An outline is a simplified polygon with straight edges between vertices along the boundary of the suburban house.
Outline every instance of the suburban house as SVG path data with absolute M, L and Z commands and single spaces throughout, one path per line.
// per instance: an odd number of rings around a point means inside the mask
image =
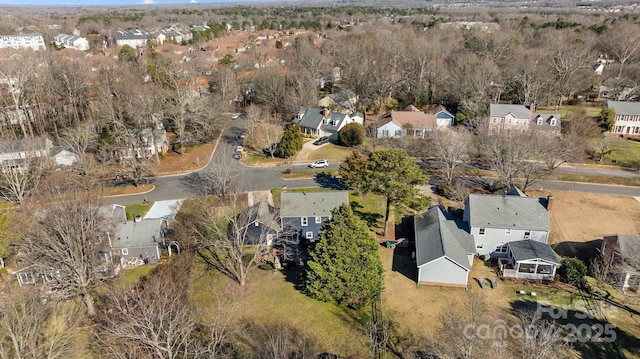
M 412 105 L 411 105 L 400 111 L 390 111 L 382 115 L 377 121 L 377 128 L 376 133 L 378 138 L 389 138 L 411 136 L 425 137 L 426 132 L 436 130 L 438 126 L 436 115 L 428 113 L 424 113 Z
M 506 257 L 508 253 L 508 243 L 523 240 L 531 240 L 546 244 L 551 227 L 548 211 L 552 202 L 551 196 L 546 198 L 528 197 L 518 190 L 516 191 L 509 191 L 502 195 L 489 195 L 471 194 L 466 198 L 463 219 L 468 225 L 469 232 L 474 238 L 476 252 L 480 255 L 489 255 L 493 257 Z
M 414 224 L 416 255 L 415 259 L 418 270 L 418 283 L 448 286 L 456 286 L 467 287 L 468 277 L 475 253 L 475 248 L 473 238 L 466 230 L 466 224 L 455 220 L 439 206 L 435 206 L 426 211 L 422 216 L 414 216 Z
M 499 132 L 504 130 L 509 131 L 536 131 L 548 133 L 554 135 L 560 135 L 561 131 L 561 123 L 559 114 L 548 114 L 536 113 L 534 105 L 500 104 L 490 104 L 489 115 L 489 132 L 494 133 Z
M 614 110 L 615 112 L 615 122 L 611 132 L 613 133 L 627 135 L 636 135 L 640 134 L 640 102 L 622 101 L 610 101 L 605 102 L 605 106 Z
M 165 219 L 142 219 L 138 217 L 133 220 L 115 222 L 111 231 L 107 232 L 108 247 L 103 248 L 102 254 L 106 262 L 113 263 L 122 267 L 157 263 L 160 257 L 161 252 L 165 245 L 164 238 L 168 227 Z
M 131 141 L 130 146 L 119 151 L 120 156 L 124 158 L 147 158 L 156 155 L 163 155 L 167 153 L 169 149 L 169 144 L 166 131 L 162 123 L 158 121 L 155 128 L 145 128 L 141 130 L 135 129 L 130 131 Z
M 312 242 L 316 240 L 318 232 L 322 227 L 323 223 L 331 218 L 331 211 L 343 204 L 349 204 L 348 191 L 306 192 L 291 192 L 283 191 L 281 195 L 281 206 L 280 211 L 282 230 L 293 234 L 293 240 L 297 242 Z
M 438 127 L 449 126 L 453 126 L 455 122 L 455 116 L 442 105 L 438 105 L 426 111 L 427 114 L 431 114 L 436 116 L 437 124 Z
M 71 166 L 79 160 L 78 155 L 66 147 L 62 146 L 56 146 L 52 148 L 50 153 L 50 157 L 54 162 L 56 166 Z
M 181 24 L 174 24 L 167 28 L 160 29 L 159 33 L 156 37 L 156 41 L 160 46 L 166 42 L 171 42 L 179 44 L 186 42 L 192 39 L 193 35 L 188 29 L 184 29 Z
M 332 112 L 327 108 L 313 107 L 305 108 L 301 108 L 292 123 L 298 124 L 304 134 L 322 137 L 324 136 L 328 136 L 333 140 L 337 140 L 339 130 L 346 125 L 352 123 L 363 123 L 362 118 L 358 117 L 350 117 L 349 115 L 337 112 Z
M 113 39 L 114 39 L 117 46 L 122 46 L 127 45 L 133 48 L 143 47 L 146 46 L 149 39 L 154 38 L 151 32 L 145 29 L 133 29 L 131 30 L 126 30 L 118 31 L 112 35 Z
M 49 270 L 43 270 L 37 269 L 33 266 L 28 266 L 15 270 L 12 274 L 16 276 L 20 287 L 27 285 L 39 285 L 58 282 L 60 279 L 60 275 L 59 270 L 52 268 Z
M 345 89 L 334 93 L 326 95 L 326 96 L 319 100 L 318 104 L 320 107 L 327 108 L 332 111 L 346 114 L 351 115 L 356 112 L 355 106 L 358 100 L 358 96 L 354 92 L 350 90 Z
M 42 34 L 26 34 L 22 35 L 0 35 L 0 49 L 9 48 L 22 50 L 25 49 L 30 49 L 35 51 L 42 50 L 46 50 L 46 46 Z
M 54 38 L 54 43 L 59 47 L 69 48 L 81 51 L 86 51 L 90 49 L 88 40 L 85 38 L 73 35 L 59 33 Z
M 238 225 L 229 224 L 229 230 L 233 231 L 237 230 L 242 232 L 241 235 L 245 240 L 245 244 L 262 244 L 271 245 L 278 236 L 281 230 L 280 218 L 277 209 L 266 202 L 261 201 L 247 208 L 235 217 L 234 221 Z
M 616 234 L 612 235 L 604 236 L 600 252 L 601 258 L 608 272 L 608 277 L 613 280 L 612 284 L 622 290 L 625 294 L 628 292 L 640 294 L 640 236 L 636 235 L 628 235 Z
M 510 242 L 507 243 L 507 258 L 499 258 L 499 268 L 503 277 L 552 281 L 560 264 L 559 260 L 549 245 L 529 239 Z
M 32 139 L 12 140 L 0 141 L 0 165 L 3 171 L 10 169 L 21 171 L 27 166 L 29 161 L 33 159 L 48 158 L 52 152 L 53 146 L 52 142 L 46 138 L 36 138 Z

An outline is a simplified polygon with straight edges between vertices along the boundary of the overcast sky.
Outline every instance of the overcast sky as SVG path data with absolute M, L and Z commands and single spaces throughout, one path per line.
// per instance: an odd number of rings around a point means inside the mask
M 0 0 L 0 5 L 43 5 L 50 6 L 54 5 L 61 6 L 88 6 L 92 5 L 101 6 L 126 5 L 136 5 L 148 3 L 149 4 L 176 4 L 199 3 L 213 3 L 236 2 L 239 0 Z M 253 0 L 241 0 L 244 2 L 248 2 Z

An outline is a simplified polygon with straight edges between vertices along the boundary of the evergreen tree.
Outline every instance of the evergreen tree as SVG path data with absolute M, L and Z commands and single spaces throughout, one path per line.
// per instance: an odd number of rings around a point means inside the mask
M 365 222 L 355 215 L 347 203 L 332 211 L 332 219 L 324 224 L 322 229 L 318 234 L 318 241 L 310 251 L 310 258 L 305 269 L 305 289 L 308 295 L 318 300 L 346 305 L 355 308 L 360 308 L 369 304 L 376 299 L 382 290 L 383 274 L 383 269 L 378 249 L 379 245 Z
M 284 131 L 278 147 L 279 149 L 278 155 L 281 157 L 287 158 L 294 155 L 302 149 L 303 143 L 302 135 L 299 126 L 295 124 L 288 126 L 286 130 Z
M 364 135 L 364 127 L 360 124 L 355 122 L 345 125 L 338 133 L 338 139 L 340 144 L 344 146 L 351 147 L 357 146 L 363 143 Z
M 615 123 L 615 119 L 616 115 L 615 110 L 612 108 L 604 107 L 601 111 L 598 117 L 598 119 L 600 126 L 604 131 L 608 132 L 612 131 Z

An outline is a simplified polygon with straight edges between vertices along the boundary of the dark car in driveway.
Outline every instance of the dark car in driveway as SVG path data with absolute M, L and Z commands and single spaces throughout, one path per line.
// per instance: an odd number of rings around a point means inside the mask
M 329 136 L 319 137 L 316 141 L 313 142 L 314 145 L 321 145 L 329 142 L 330 139 Z

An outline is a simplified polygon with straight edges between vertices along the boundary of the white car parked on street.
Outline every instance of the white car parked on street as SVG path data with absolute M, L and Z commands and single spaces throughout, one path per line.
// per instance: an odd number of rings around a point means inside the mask
M 318 160 L 313 163 L 309 165 L 309 167 L 314 168 L 324 168 L 328 167 L 329 164 L 327 160 Z

